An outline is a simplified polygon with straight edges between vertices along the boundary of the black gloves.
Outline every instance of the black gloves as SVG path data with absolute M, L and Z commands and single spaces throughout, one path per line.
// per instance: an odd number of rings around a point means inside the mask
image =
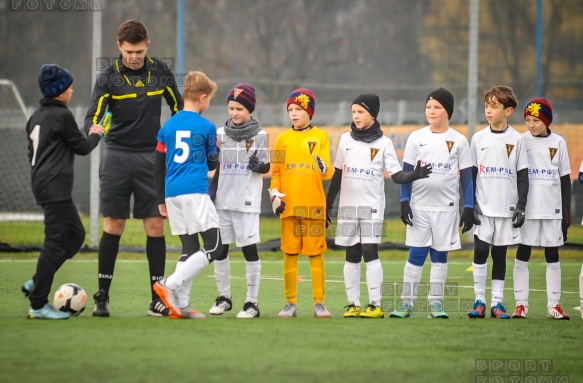
M 483 215 L 483 214 L 477 202 L 477 201 L 474 202 L 473 217 L 473 223 L 477 225 L 480 225 L 481 223 L 480 218 L 479 220 L 478 215 Z
M 256 154 L 257 154 L 257 150 L 255 150 L 255 151 L 249 158 L 248 167 L 249 165 L 249 170 L 256 173 L 260 173 L 260 163 L 258 158 Z
M 208 185 L 208 193 L 210 197 L 212 202 L 214 203 L 216 198 L 217 190 L 217 185 L 212 183 Z
M 474 208 L 464 207 L 460 220 L 459 226 L 462 227 L 462 234 L 472 229 L 474 222 Z
M 421 162 L 422 161 L 418 160 L 415 168 L 413 171 L 416 180 L 417 179 L 427 178 L 430 176 L 428 175 L 432 173 L 432 165 L 430 164 L 423 166 L 422 167 Z
M 569 226 L 570 228 L 570 223 L 568 219 L 562 219 L 562 227 L 563 241 L 566 242 L 567 240 L 567 233 Z
M 410 205 L 410 201 L 401 201 L 401 219 L 404 224 L 407 225 L 413 226 L 413 225 L 412 221 L 413 217 L 412 211 Z
M 513 218 L 512 216 L 513 226 L 515 228 L 519 228 L 524 224 L 525 218 L 525 209 L 517 206 L 514 211 Z

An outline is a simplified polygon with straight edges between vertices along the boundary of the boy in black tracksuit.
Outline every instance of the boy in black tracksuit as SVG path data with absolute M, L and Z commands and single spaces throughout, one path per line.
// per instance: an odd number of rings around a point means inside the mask
M 68 313 L 58 311 L 47 301 L 55 274 L 65 261 L 75 255 L 83 244 L 85 237 L 85 231 L 72 200 L 73 172 L 75 154 L 87 155 L 99 144 L 100 135 L 105 131 L 100 125 L 94 125 L 88 130 L 89 137 L 85 138 L 79 130 L 72 114 L 66 107 L 72 96 L 73 91 L 72 86 L 73 78 L 69 71 L 51 63 L 41 67 L 39 75 L 39 86 L 43 96 L 39 107 L 30 118 L 26 126 L 28 142 L 28 154 L 31 167 L 32 190 L 37 204 L 44 209 L 45 240 L 37 262 L 36 272 L 32 279 L 24 283 L 22 290 L 29 297 L 31 304 L 27 316 L 31 319 L 68 319 Z

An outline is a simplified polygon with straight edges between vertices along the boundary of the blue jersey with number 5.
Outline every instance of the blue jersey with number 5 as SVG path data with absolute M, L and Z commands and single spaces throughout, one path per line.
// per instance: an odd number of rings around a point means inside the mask
M 183 110 L 174 115 L 158 132 L 158 141 L 166 147 L 166 163 L 167 167 L 165 185 L 166 198 L 187 194 L 208 192 L 208 170 L 207 159 L 211 156 L 216 156 L 217 152 L 216 141 L 216 128 L 214 124 L 197 113 Z

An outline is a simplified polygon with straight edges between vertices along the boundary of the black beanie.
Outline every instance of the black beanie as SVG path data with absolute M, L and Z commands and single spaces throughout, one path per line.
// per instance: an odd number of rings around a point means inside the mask
M 66 69 L 62 68 L 55 64 L 45 64 L 40 68 L 38 81 L 41 92 L 45 98 L 53 98 L 57 97 L 66 91 L 70 87 L 73 82 L 73 78 L 70 72 Z
M 438 88 L 430 93 L 427 97 L 426 104 L 431 98 L 437 101 L 443 106 L 446 111 L 448 115 L 448 119 L 451 119 L 454 109 L 454 98 L 452 93 L 446 89 L 442 87 Z
M 356 104 L 363 107 L 376 119 L 378 115 L 380 108 L 380 102 L 379 97 L 375 94 L 369 93 L 361 94 L 354 99 L 352 105 Z

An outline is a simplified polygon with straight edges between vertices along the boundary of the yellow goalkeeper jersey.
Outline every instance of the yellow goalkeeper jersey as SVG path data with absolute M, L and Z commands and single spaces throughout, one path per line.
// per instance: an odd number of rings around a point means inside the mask
M 282 199 L 286 204 L 285 210 L 279 217 L 283 218 L 293 216 L 301 218 L 320 219 L 325 219 L 326 202 L 323 181 L 331 178 L 334 170 L 330 163 L 330 145 L 329 138 L 325 132 L 316 127 L 300 131 L 290 129 L 280 134 L 276 141 L 271 161 L 273 168 L 270 189 L 275 188 L 286 195 Z M 320 157 L 326 165 L 325 175 L 320 172 L 317 164 L 316 157 Z

